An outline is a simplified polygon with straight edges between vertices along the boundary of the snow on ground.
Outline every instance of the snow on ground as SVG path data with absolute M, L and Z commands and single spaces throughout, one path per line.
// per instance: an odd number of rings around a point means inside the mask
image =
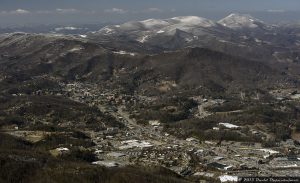
M 141 43 L 145 43 L 149 37 L 149 35 L 146 35 L 142 37 L 137 40 L 137 41 Z
M 226 43 L 229 41 L 223 40 L 219 40 L 219 42 Z
M 185 38 L 185 41 L 188 42 L 188 43 L 193 41 L 195 39 L 189 38 Z
M 62 152 L 66 152 L 71 151 L 67 148 L 61 147 L 60 148 L 56 148 L 57 151 Z
M 134 56 L 137 54 L 133 53 L 124 51 L 120 50 L 122 51 L 114 52 L 112 53 L 123 55 L 127 55 Z
M 220 123 L 218 124 L 227 128 L 234 129 L 239 128 L 239 126 L 233 124 L 227 123 Z
M 145 141 L 133 140 L 129 140 L 121 142 L 122 146 L 119 147 L 119 149 L 129 149 L 137 147 L 138 148 L 143 148 L 150 147 L 154 146 L 150 143 Z
M 75 47 L 71 49 L 67 52 L 74 52 L 79 51 L 84 49 L 81 47 Z
M 213 178 L 215 174 L 214 173 L 202 172 L 195 172 L 197 173 L 193 174 L 193 176 L 202 176 L 206 177 Z
M 91 163 L 94 165 L 99 165 L 107 167 L 117 167 L 119 164 L 113 161 L 96 161 Z
M 294 94 L 296 95 L 292 95 L 291 98 L 294 99 L 300 99 L 300 94 Z
M 114 30 L 108 27 L 104 27 L 104 28 L 100 30 L 102 31 L 106 34 L 108 35 L 109 34 L 113 34 L 114 32 Z
M 258 150 L 271 154 L 277 154 L 280 152 L 270 149 L 258 149 Z
M 87 35 L 79 35 L 79 37 L 83 38 L 87 38 Z
M 276 167 L 279 168 L 297 168 L 299 166 L 296 164 L 294 164 L 292 165 L 278 166 Z
M 255 42 L 260 43 L 262 43 L 262 40 L 255 38 Z
M 223 182 L 237 182 L 238 181 L 238 177 L 237 176 L 225 175 L 221 175 L 223 176 L 219 176 L 220 181 Z
M 159 34 L 164 33 L 166 31 L 160 30 L 156 32 Z

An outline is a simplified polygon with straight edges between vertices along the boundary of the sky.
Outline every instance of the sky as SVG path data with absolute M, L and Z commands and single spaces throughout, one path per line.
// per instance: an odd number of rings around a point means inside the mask
M 274 22 L 279 21 L 300 21 L 300 0 L 0 0 L 0 25 L 12 25 L 19 24 L 23 25 L 30 24 L 60 24 L 83 23 L 108 23 L 106 22 L 118 23 L 133 20 L 141 20 L 151 18 L 168 18 L 178 16 L 194 15 L 216 20 L 220 19 L 231 13 L 246 13 L 259 18 Z

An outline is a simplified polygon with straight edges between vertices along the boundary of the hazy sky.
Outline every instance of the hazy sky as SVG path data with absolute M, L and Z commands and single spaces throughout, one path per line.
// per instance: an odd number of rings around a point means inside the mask
M 265 19 L 268 21 L 275 21 L 290 20 L 295 21 L 300 20 L 300 0 L 0 0 L 0 25 L 9 24 L 47 23 L 82 23 L 105 22 L 121 22 L 131 20 L 139 20 L 147 18 L 165 18 L 184 15 L 195 15 L 217 20 L 233 12 L 248 13 L 259 18 Z

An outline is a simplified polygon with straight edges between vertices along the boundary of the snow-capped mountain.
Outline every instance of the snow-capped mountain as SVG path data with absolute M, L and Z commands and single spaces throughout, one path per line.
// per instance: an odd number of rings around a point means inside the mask
M 168 19 L 150 19 L 142 21 L 133 21 L 129 22 L 119 25 L 115 25 L 107 26 L 89 35 L 93 37 L 101 37 L 110 38 L 120 37 L 136 41 L 143 44 L 150 43 L 158 38 L 159 38 L 163 43 L 167 36 L 169 38 L 176 35 L 179 30 L 194 35 L 187 38 L 183 38 L 183 42 L 193 43 L 195 40 L 199 40 L 199 38 L 204 36 L 209 37 L 213 37 L 221 39 L 224 43 L 224 39 L 230 35 L 231 35 L 232 31 L 243 29 L 267 29 L 270 27 L 263 22 L 249 15 L 235 14 L 230 14 L 230 15 L 221 20 L 217 22 L 204 18 L 195 16 L 186 16 L 176 17 Z
M 201 17 L 193 16 L 183 16 L 181 17 L 175 17 L 168 20 L 166 21 L 171 22 L 175 22 L 173 23 L 179 25 L 192 26 L 196 26 L 211 27 L 217 25 L 212 21 Z
M 175 48 L 173 44 L 184 46 L 188 44 L 191 44 L 196 41 L 202 36 L 206 36 L 214 34 L 213 32 L 223 32 L 224 27 L 217 23 L 213 21 L 209 20 L 205 18 L 194 16 L 183 16 L 167 19 L 151 19 L 140 21 L 133 21 L 129 22 L 119 25 L 115 25 L 107 26 L 103 28 L 98 31 L 90 33 L 89 36 L 94 39 L 107 40 L 116 40 L 120 42 L 120 40 L 125 41 L 129 41 L 134 42 L 137 44 L 143 44 L 158 45 Z
M 234 29 L 251 28 L 257 28 L 263 26 L 265 26 L 264 22 L 249 15 L 241 14 L 230 14 L 230 15 L 224 18 L 217 22 L 220 24 L 226 27 Z
M 113 25 L 107 26 L 97 31 L 88 33 L 86 38 L 101 43 L 104 47 L 111 48 L 118 50 L 122 48 L 129 52 L 134 52 L 157 53 L 164 51 L 171 51 L 188 47 L 204 47 L 240 56 L 252 57 L 255 59 L 263 59 L 262 55 L 270 57 L 274 57 L 274 53 L 286 53 L 291 46 L 294 50 L 298 47 L 300 40 L 293 37 L 277 27 L 266 23 L 249 15 L 239 14 L 231 14 L 217 22 L 205 18 L 194 16 L 184 16 L 165 19 L 151 19 L 140 21 L 133 21 L 118 25 Z M 255 50 L 256 55 L 253 55 L 253 50 Z
M 94 32 L 94 34 L 110 35 L 114 35 L 128 33 L 132 33 L 137 34 L 144 32 L 139 40 L 144 40 L 141 42 L 146 42 L 143 38 L 146 31 L 148 38 L 153 34 L 161 34 L 174 35 L 177 29 L 184 31 L 188 33 L 198 34 L 202 34 L 203 32 L 198 30 L 216 30 L 224 32 L 224 29 L 247 29 L 264 28 L 271 27 L 262 21 L 251 16 L 246 14 L 231 14 L 217 22 L 205 18 L 194 16 L 186 16 L 176 17 L 168 19 L 150 19 L 142 21 L 135 21 L 129 22 L 119 25 L 107 26 L 98 31 Z
M 177 28 L 178 29 L 184 31 L 190 32 L 195 28 L 208 28 L 213 27 L 218 25 L 214 22 L 210 20 L 203 18 L 195 16 L 184 16 L 182 17 L 176 17 L 168 19 L 161 20 L 159 19 L 150 19 L 142 21 L 130 22 L 125 23 L 120 25 L 107 26 L 97 32 L 93 32 L 96 34 L 102 34 L 107 35 L 127 33 L 132 32 L 130 33 L 145 32 L 150 36 L 149 34 L 160 34 L 165 33 L 170 35 L 171 34 L 175 34 Z

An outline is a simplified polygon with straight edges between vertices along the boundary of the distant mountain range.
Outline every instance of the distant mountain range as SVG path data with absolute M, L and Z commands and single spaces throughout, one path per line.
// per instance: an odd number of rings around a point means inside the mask
M 32 33 L 42 33 L 71 34 L 83 34 L 87 32 L 94 31 L 96 31 L 105 26 L 109 24 L 107 23 L 101 23 L 95 24 L 97 23 L 93 24 L 71 24 L 67 25 L 57 24 L 43 24 L 23 25 L 24 26 L 17 25 L 13 26 L 3 27 L 0 26 L 0 34 L 3 33 L 13 33 L 17 32 Z
M 193 16 L 176 17 L 168 19 L 150 19 L 142 21 L 134 21 L 128 22 L 118 25 L 92 25 L 70 26 L 49 26 L 41 26 L 35 29 L 30 27 L 16 28 L 7 28 L 7 32 L 13 33 L 23 31 L 36 34 L 39 29 L 41 33 L 55 35 L 59 34 L 68 35 L 75 37 L 79 37 L 98 44 L 105 48 L 115 52 L 124 51 L 130 53 L 135 53 L 154 54 L 192 47 L 199 47 L 206 48 L 240 57 L 244 57 L 260 61 L 293 62 L 300 62 L 300 56 L 299 50 L 300 40 L 300 26 L 296 25 L 270 25 L 249 15 L 239 14 L 230 14 L 230 15 L 218 21 L 213 21 L 201 17 Z M 1 32 L 5 32 L 3 28 Z
M 45 74 L 69 80 L 86 80 L 94 82 L 101 82 L 114 81 L 118 84 L 131 82 L 129 91 L 153 92 L 151 85 L 158 85 L 162 81 L 172 81 L 179 87 L 178 91 L 187 86 L 195 89 L 202 85 L 208 91 L 228 91 L 233 92 L 238 88 L 266 88 L 274 86 L 298 86 L 300 53 L 300 28 L 295 26 L 283 26 L 269 25 L 248 15 L 232 14 L 217 22 L 194 16 L 176 17 L 168 19 L 152 19 L 141 21 L 133 21 L 118 25 L 105 26 L 99 30 L 76 34 L 46 33 L 42 34 L 30 33 L 20 33 L 0 34 L 0 60 L 1 72 L 18 79 L 28 78 Z M 57 27 L 55 31 L 78 31 L 76 27 Z
M 291 61 L 299 61 L 300 30 L 298 26 L 287 25 L 283 26 L 275 25 L 270 25 L 249 15 L 235 14 L 230 15 L 216 22 L 203 18 L 194 16 L 176 17 L 168 19 L 152 19 L 141 21 L 135 21 L 129 22 L 119 25 L 113 25 L 107 26 L 97 31 L 87 33 L 88 38 L 99 43 L 108 48 L 113 48 L 118 50 L 123 49 L 130 52 L 143 52 L 152 54 L 167 51 L 172 51 L 188 47 L 203 47 L 239 56 L 246 57 L 257 60 L 276 60 L 280 62 Z

